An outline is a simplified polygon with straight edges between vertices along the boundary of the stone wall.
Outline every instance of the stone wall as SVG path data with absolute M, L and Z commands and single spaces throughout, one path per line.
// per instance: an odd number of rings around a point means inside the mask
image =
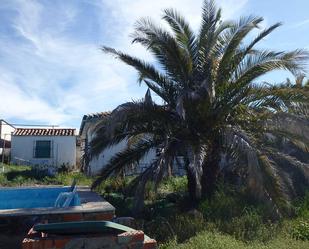
M 92 249 L 134 249 L 156 249 L 156 241 L 145 236 L 143 232 L 138 230 L 117 234 L 88 235 L 68 236 L 50 235 L 35 232 L 32 228 L 22 243 L 22 249 L 85 249 L 83 248 Z

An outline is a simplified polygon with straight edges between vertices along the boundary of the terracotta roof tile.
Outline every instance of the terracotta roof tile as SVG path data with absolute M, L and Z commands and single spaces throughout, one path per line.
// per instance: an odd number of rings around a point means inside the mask
M 90 114 L 84 115 L 82 120 L 81 125 L 79 132 L 80 136 L 82 133 L 86 122 L 90 122 L 106 118 L 110 116 L 111 112 L 112 111 L 108 111 L 104 112 L 92 113 Z
M 85 115 L 84 118 L 85 120 L 89 120 L 95 118 L 103 118 L 107 117 L 112 113 L 110 112 L 99 112 L 97 113 L 93 113 Z
M 75 134 L 75 129 L 69 128 L 26 128 L 18 128 L 14 131 L 13 135 L 18 136 L 74 136 Z

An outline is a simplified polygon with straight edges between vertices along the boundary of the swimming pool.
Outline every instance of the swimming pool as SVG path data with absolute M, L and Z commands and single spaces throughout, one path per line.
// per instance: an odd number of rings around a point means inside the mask
M 70 187 L 40 187 L 42 188 L 34 187 L 28 188 L 2 188 L 0 191 L 0 209 L 14 209 L 33 208 L 37 208 L 54 207 L 56 200 L 60 193 L 68 192 L 72 191 Z M 68 206 L 77 206 L 81 204 L 78 194 L 75 194 L 72 200 Z
M 68 206 L 56 206 L 55 203 L 57 198 L 60 193 L 66 193 L 72 190 L 70 186 L 35 186 L 33 187 L 22 187 L 0 188 L 0 227 L 1 231 L 0 244 L 0 248 L 13 249 L 20 248 L 16 246 L 13 237 L 21 241 L 33 225 L 39 223 L 47 223 L 79 221 L 101 221 L 99 220 L 109 221 L 113 219 L 115 215 L 115 209 L 111 204 L 107 202 L 99 195 L 86 186 L 76 186 L 74 198 L 71 201 Z M 13 246 L 8 246 L 12 241 Z

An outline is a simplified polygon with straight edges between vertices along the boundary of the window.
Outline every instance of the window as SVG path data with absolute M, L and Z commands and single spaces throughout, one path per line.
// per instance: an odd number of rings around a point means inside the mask
M 34 157 L 37 158 L 50 158 L 51 156 L 51 141 L 46 140 L 44 141 L 40 140 L 42 141 L 36 141 L 35 146 Z

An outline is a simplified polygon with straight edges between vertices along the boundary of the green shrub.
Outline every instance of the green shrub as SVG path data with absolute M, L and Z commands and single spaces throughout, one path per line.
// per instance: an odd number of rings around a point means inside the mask
M 132 216 L 132 212 L 134 200 L 134 198 L 130 197 L 125 198 L 122 194 L 115 193 L 111 193 L 108 195 L 104 196 L 104 198 L 116 208 L 116 216 L 120 217 L 123 216 Z
M 299 240 L 309 240 L 309 220 L 304 220 L 300 219 L 302 220 L 297 220 L 293 225 L 291 230 L 292 234 L 292 237 Z
M 7 165 L 5 168 L 5 173 L 0 175 L 0 186 L 26 186 L 39 184 L 46 185 L 50 184 L 57 185 L 55 184 L 64 185 L 70 185 L 75 178 L 78 185 L 85 185 L 90 186 L 93 179 L 87 176 L 80 172 L 66 172 L 58 173 L 52 176 L 48 175 L 47 169 L 43 167 L 16 166 L 12 165 Z
M 203 215 L 207 221 L 220 220 L 229 220 L 241 214 L 245 206 L 240 199 L 236 197 L 234 193 L 226 193 L 222 188 L 217 190 L 211 200 L 205 200 L 200 204 L 199 209 L 203 214 Z
M 185 176 L 181 177 L 171 177 L 162 182 L 159 189 L 163 192 L 173 192 L 171 193 L 180 192 L 186 192 L 187 190 L 187 177 Z
M 295 203 L 294 205 L 295 205 L 296 214 L 297 216 L 302 218 L 309 219 L 309 191 L 308 191 L 303 198 L 298 199 Z
M 155 238 L 160 242 L 165 242 L 172 239 L 176 239 L 178 242 L 182 242 L 194 236 L 198 233 L 206 229 L 206 224 L 203 219 L 195 217 L 195 218 L 190 215 L 184 214 L 186 215 L 177 215 L 171 218 L 158 217 L 154 219 L 150 222 L 146 223 L 144 229 L 147 234 L 148 235 Z
M 277 225 L 270 222 L 264 224 L 263 221 L 262 216 L 258 214 L 256 210 L 252 209 L 245 209 L 241 216 L 232 218 L 231 221 L 225 222 L 221 222 L 218 226 L 220 230 L 232 235 L 237 239 L 244 241 L 251 241 L 256 240 L 264 242 L 272 239 L 276 236 L 277 232 Z
M 146 183 L 145 190 L 145 200 L 147 200 L 151 202 L 155 201 L 156 200 L 157 192 L 156 194 L 155 183 L 150 181 Z
M 187 243 L 183 244 L 178 244 L 174 241 L 173 241 L 166 245 L 161 247 L 160 249 L 162 248 L 167 249 L 200 249 L 233 249 L 241 249 L 245 248 L 245 244 L 241 242 L 238 241 L 230 236 L 228 236 L 222 235 L 218 233 L 207 232 L 203 232 L 194 237 L 192 237 Z
M 9 182 L 6 177 L 2 172 L 0 175 L 0 186 L 9 186 Z
M 134 177 L 112 177 L 114 178 L 109 178 L 104 180 L 96 189 L 97 192 L 106 195 L 108 195 L 112 193 L 117 193 L 125 195 L 127 193 L 126 189 L 127 187 Z M 134 196 L 134 193 L 132 192 L 129 196 Z
M 257 242 L 245 243 L 236 239 L 232 236 L 228 235 L 224 235 L 217 232 L 211 232 L 205 231 L 192 238 L 189 241 L 183 244 L 179 244 L 174 240 L 169 241 L 168 243 L 164 244 L 159 247 L 161 249 L 228 249 L 289 249 L 308 249 L 308 244 L 306 241 L 296 240 L 288 237 L 280 236 L 269 242 L 265 243 Z
M 173 228 L 168 219 L 161 217 L 156 217 L 156 218 L 148 222 L 144 222 L 144 224 L 143 228 L 142 228 L 147 235 L 155 239 L 160 243 L 162 243 L 175 239 L 175 233 Z
M 172 225 L 175 234 L 177 238 L 177 241 L 182 242 L 194 236 L 198 233 L 206 229 L 206 224 L 204 220 L 202 218 L 189 216 L 190 215 L 179 215 L 177 216 L 176 216 L 174 221 Z

